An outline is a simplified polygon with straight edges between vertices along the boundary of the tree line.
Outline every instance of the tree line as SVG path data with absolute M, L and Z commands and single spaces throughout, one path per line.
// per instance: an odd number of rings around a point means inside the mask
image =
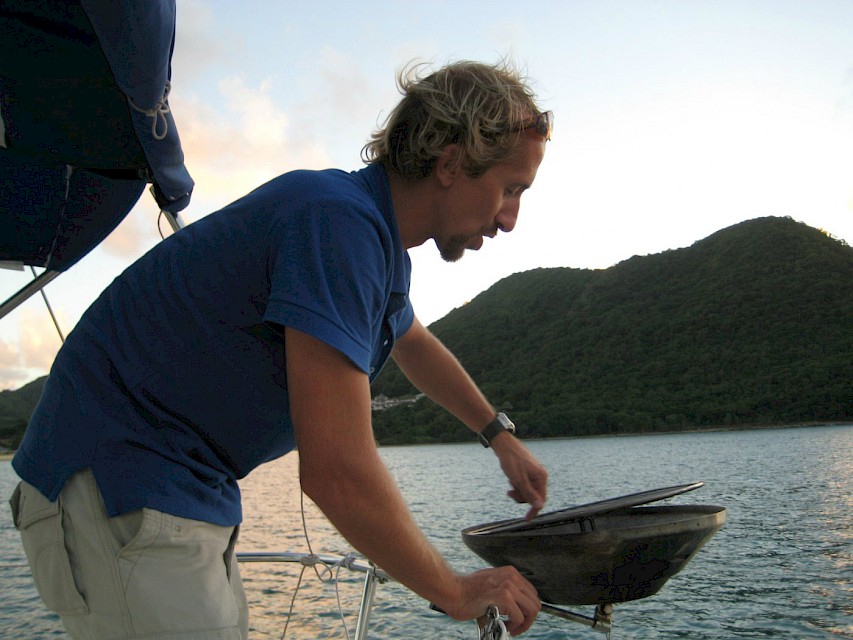
M 844 242 L 786 217 L 752 220 L 727 228 L 687 248 L 631 258 L 605 270 L 538 269 L 510 276 L 430 327 L 452 349 L 495 405 L 508 411 L 525 437 L 549 437 L 681 430 L 691 428 L 846 421 L 853 418 L 853 250 Z M 472 434 L 448 414 L 425 399 L 409 405 L 374 412 L 375 431 L 379 443 L 471 441 Z M 394 397 L 415 393 L 399 370 L 391 362 L 374 383 L 374 393 Z
M 748 221 L 722 230 L 686 248 L 632 258 L 604 270 L 560 268 L 537 269 L 509 276 L 429 327 L 454 352 L 493 403 L 514 418 L 522 437 L 553 437 L 680 430 L 716 426 L 740 426 L 849 421 L 853 418 L 853 248 L 821 231 L 786 218 L 771 217 Z M 426 399 L 373 413 L 375 434 L 379 444 L 400 444 L 471 441 L 474 436 L 452 416 Z M 15 449 L 44 384 L 43 377 L 14 392 L 0 392 L 0 446 Z M 417 393 L 391 361 L 373 384 L 373 392 L 396 399 Z

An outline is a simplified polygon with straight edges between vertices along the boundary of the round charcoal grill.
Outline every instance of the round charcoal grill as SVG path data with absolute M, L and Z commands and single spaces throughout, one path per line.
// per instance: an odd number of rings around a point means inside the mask
M 522 519 L 500 521 L 467 528 L 462 532 L 463 541 L 475 553 L 493 566 L 513 565 L 537 588 L 542 601 L 555 604 L 588 605 L 604 605 L 647 597 L 657 593 L 668 579 L 680 571 L 699 550 L 725 523 L 726 511 L 724 507 L 708 505 L 641 506 L 701 487 L 703 483 L 693 483 L 638 493 L 544 514 L 528 522 Z

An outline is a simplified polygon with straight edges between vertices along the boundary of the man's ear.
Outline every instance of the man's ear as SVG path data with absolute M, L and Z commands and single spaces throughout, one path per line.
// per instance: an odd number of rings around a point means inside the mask
M 435 164 L 435 175 L 441 185 L 446 187 L 451 185 L 456 178 L 463 172 L 463 155 L 461 147 L 456 144 L 450 144 L 443 148 Z

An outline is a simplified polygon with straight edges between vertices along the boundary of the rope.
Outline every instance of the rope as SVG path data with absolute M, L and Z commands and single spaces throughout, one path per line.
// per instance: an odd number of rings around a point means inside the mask
M 157 219 L 157 224 L 156 222 L 157 229 L 161 238 L 161 240 L 165 240 L 165 235 L 162 228 L 161 223 L 162 219 L 164 216 L 164 211 L 161 209 Z
M 168 99 L 171 89 L 171 83 L 167 81 L 165 87 L 164 94 L 160 101 L 155 104 L 153 108 L 149 109 L 144 109 L 136 105 L 129 96 L 128 101 L 131 107 L 138 112 L 142 113 L 148 117 L 152 118 L 152 122 L 151 133 L 154 140 L 160 141 L 164 139 L 168 132 L 168 122 L 166 115 L 171 112 L 168 103 Z M 162 123 L 162 134 L 158 129 L 159 123 Z
M 486 615 L 486 620 L 482 628 L 478 625 L 478 640 L 509 640 L 509 636 L 499 612 L 497 606 L 491 605 L 488 609 Z
M 285 640 L 289 625 L 294 609 L 296 600 L 306 569 L 313 568 L 318 579 L 324 583 L 334 580 L 335 591 L 338 613 L 342 623 L 346 639 L 350 640 L 350 635 L 344 614 L 339 589 L 341 567 L 352 569 L 357 557 L 352 551 L 334 563 L 327 563 L 314 553 L 308 532 L 304 504 L 304 493 L 300 491 L 300 510 L 303 532 L 309 553 L 298 560 L 301 566 L 296 586 L 291 599 L 284 628 L 280 640 Z M 321 571 L 320 566 L 326 571 L 325 578 Z

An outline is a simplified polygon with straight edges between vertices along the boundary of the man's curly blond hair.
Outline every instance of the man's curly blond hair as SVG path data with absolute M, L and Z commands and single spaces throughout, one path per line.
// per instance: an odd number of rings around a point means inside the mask
M 383 127 L 374 132 L 362 151 L 362 157 L 366 163 L 382 163 L 408 181 L 426 178 L 445 147 L 454 143 L 462 149 L 459 160 L 469 177 L 476 177 L 509 157 L 519 136 L 520 127 L 541 113 L 527 82 L 507 59 L 493 65 L 468 61 L 454 62 L 430 74 L 427 63 L 410 63 L 398 73 L 397 83 L 402 99 L 389 115 Z

